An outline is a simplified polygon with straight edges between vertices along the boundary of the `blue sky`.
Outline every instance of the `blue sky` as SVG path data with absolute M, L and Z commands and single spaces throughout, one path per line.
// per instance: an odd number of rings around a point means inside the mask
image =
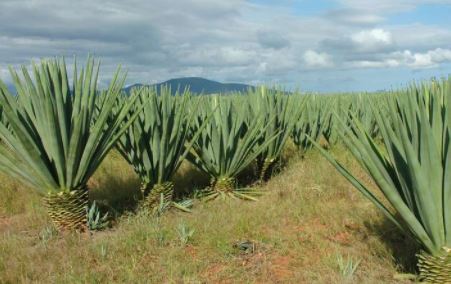
M 451 75 L 451 0 L 375 0 L 283 0 L 279 1 L 259 0 L 190 0 L 176 1 L 154 0 L 150 1 L 138 0 L 71 1 L 65 0 L 1 0 L 0 5 L 0 78 L 10 84 L 7 68 L 10 64 L 15 67 L 45 57 L 63 56 L 84 58 L 91 52 L 102 59 L 102 84 L 106 82 L 119 63 L 128 70 L 128 83 L 153 83 L 177 77 L 199 76 L 224 82 L 240 82 L 254 84 L 271 84 L 308 91 L 328 92 L 339 91 L 369 91 L 401 87 L 413 81 Z
M 390 16 L 387 23 L 394 25 L 400 24 L 423 23 L 429 25 L 443 25 L 451 28 L 451 5 L 441 4 L 433 4 L 425 4 L 419 5 L 413 9 Z

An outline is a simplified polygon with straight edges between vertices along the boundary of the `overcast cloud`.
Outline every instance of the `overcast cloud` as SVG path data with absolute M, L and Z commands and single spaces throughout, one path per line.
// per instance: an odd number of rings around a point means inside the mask
M 316 91 L 374 90 L 395 87 L 415 79 L 426 79 L 432 76 L 443 76 L 451 73 L 451 21 L 447 15 L 451 14 L 451 1 L 389 0 L 372 1 L 352 0 L 249 1 L 239 0 L 122 1 L 118 0 L 91 1 L 43 0 L 0 0 L 0 77 L 8 82 L 7 65 L 18 66 L 43 57 L 62 56 L 85 58 L 89 52 L 102 59 L 102 80 L 107 80 L 119 63 L 128 70 L 128 83 L 151 83 L 183 76 L 200 76 L 225 82 L 263 83 L 283 85 L 287 87 Z M 438 14 L 427 14 L 435 10 Z

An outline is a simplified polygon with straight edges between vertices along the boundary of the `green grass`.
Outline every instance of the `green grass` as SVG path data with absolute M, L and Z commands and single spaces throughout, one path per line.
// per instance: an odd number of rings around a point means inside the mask
M 43 283 L 144 283 L 375 283 L 409 283 L 394 279 L 394 274 L 414 272 L 414 263 L 409 262 L 414 251 L 410 240 L 399 236 L 399 232 L 385 220 L 383 216 L 323 159 L 317 151 L 311 151 L 302 159 L 290 152 L 284 155 L 290 158 L 281 173 L 275 176 L 261 188 L 265 193 L 257 202 L 230 200 L 205 203 L 196 202 L 192 214 L 171 211 L 158 219 L 152 218 L 141 212 L 136 214 L 128 210 L 134 206 L 139 182 L 132 170 L 116 153 L 110 154 L 90 182 L 92 197 L 117 210 L 119 217 L 113 229 L 91 235 L 70 234 L 66 235 L 55 234 L 37 195 L 10 179 L 0 175 L 0 283 L 38 282 Z M 184 164 L 175 177 L 178 192 L 183 192 L 186 188 L 201 187 L 209 181 L 188 164 Z M 362 178 L 371 183 L 349 154 L 339 147 L 333 151 Z M 361 262 L 351 275 L 344 273 L 337 260 L 338 256 Z M 242 252 L 233 245 L 246 240 L 253 242 L 256 248 L 253 253 Z M 180 224 L 196 231 L 185 241 L 179 233 Z

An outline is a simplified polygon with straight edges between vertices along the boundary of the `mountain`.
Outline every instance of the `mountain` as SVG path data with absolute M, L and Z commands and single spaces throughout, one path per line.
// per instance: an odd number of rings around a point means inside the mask
M 178 90 L 182 91 L 187 87 L 192 93 L 201 94 L 227 93 L 236 92 L 241 92 L 246 91 L 250 88 L 254 88 L 254 86 L 249 85 L 245 84 L 233 83 L 223 83 L 198 77 L 187 77 L 183 78 L 179 78 L 173 79 L 163 82 L 151 85 L 136 84 L 128 86 L 123 89 L 128 93 L 132 88 L 145 86 L 156 87 L 159 89 L 163 86 L 170 87 L 173 95 Z

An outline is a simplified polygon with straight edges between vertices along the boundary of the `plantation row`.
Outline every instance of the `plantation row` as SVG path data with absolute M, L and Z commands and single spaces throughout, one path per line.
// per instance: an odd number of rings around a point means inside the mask
M 258 190 L 237 183 L 237 176 L 252 165 L 256 165 L 258 180 L 262 182 L 268 179 L 279 161 L 285 145 L 290 138 L 302 153 L 316 147 L 356 189 L 373 202 L 394 224 L 421 244 L 423 250 L 417 255 L 422 280 L 437 283 L 451 282 L 451 78 L 412 86 L 408 89 L 390 93 L 330 96 L 288 94 L 263 87 L 240 94 L 225 96 L 192 96 L 187 89 L 172 97 L 168 89 L 135 88 L 129 96 L 122 91 L 125 76 L 118 70 L 106 90 L 97 91 L 98 65 L 91 57 L 81 72 L 74 68 L 72 83 L 68 79 L 67 69 L 63 60 L 49 60 L 33 66 L 34 80 L 24 67 L 21 75 L 11 70 L 18 95 L 12 95 L 4 84 L 0 82 L 0 170 L 22 181 L 42 194 L 50 216 L 57 227 L 63 230 L 82 230 L 92 221 L 95 209 L 92 205 L 88 215 L 88 181 L 110 151 L 115 147 L 134 169 L 141 181 L 142 208 L 158 215 L 171 208 L 189 211 L 190 200 L 175 200 L 172 178 L 183 161 L 187 160 L 210 177 L 210 186 L 202 192 L 202 199 L 237 198 L 254 200 Z M 337 143 L 343 143 L 373 179 L 384 196 L 382 201 L 326 150 Z

